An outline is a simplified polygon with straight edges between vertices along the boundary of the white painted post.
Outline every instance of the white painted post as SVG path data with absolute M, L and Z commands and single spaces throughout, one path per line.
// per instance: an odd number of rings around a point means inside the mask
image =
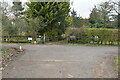
M 46 37 L 45 39 L 45 33 L 44 36 L 44 44 L 45 42 Z
M 20 51 L 23 51 L 23 49 L 21 45 L 19 48 Z

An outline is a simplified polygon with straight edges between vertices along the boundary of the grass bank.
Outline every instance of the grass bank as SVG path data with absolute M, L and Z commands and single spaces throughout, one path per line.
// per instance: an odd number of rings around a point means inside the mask
M 55 42 L 45 42 L 46 45 L 63 45 L 76 46 L 116 46 L 117 48 L 118 44 L 100 44 L 88 43 L 82 44 L 84 43 L 69 43 L 65 41 L 57 41 Z M 19 44 L 17 45 L 26 44 L 35 44 L 33 43 L 13 43 L 5 42 L 1 42 L 1 44 Z M 41 44 L 43 43 L 38 43 Z
M 0 68 L 1 70 L 5 70 L 4 69 L 8 64 L 8 63 L 14 59 L 14 56 L 15 58 L 18 54 L 18 49 L 9 47 L 2 47 L 0 51 L 0 56 L 2 59 L 1 58 L 0 62 L 2 62 L 2 66 Z
M 116 69 L 118 72 L 119 74 L 120 72 L 120 56 L 117 56 L 115 60 L 116 68 Z
M 69 43 L 65 41 L 60 41 L 56 42 L 49 42 L 45 44 L 52 45 L 63 45 L 76 46 L 116 46 L 117 47 L 119 45 L 115 44 L 98 44 L 88 43 L 82 44 L 84 43 Z
M 0 53 L 0 57 L 1 56 L 9 50 L 11 48 L 5 47 L 1 47 Z
M 64 45 L 77 46 L 117 46 L 119 45 L 114 45 L 102 44 L 83 44 L 77 43 L 79 44 L 75 43 L 66 43 L 68 44 L 64 44 Z

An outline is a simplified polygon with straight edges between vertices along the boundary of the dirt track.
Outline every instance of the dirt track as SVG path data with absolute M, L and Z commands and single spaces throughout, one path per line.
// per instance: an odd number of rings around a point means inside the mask
M 117 75 L 115 71 L 115 67 L 113 63 L 114 57 L 117 56 L 118 52 L 118 48 L 116 47 L 100 47 L 82 46 L 73 46 L 55 45 L 22 45 L 22 46 L 25 50 L 25 54 L 24 54 L 19 58 L 11 63 L 3 72 L 3 78 L 113 78 L 117 77 Z M 8 46 L 18 47 L 20 46 L 18 45 L 10 45 Z M 5 45 L 7 46 L 9 45 Z

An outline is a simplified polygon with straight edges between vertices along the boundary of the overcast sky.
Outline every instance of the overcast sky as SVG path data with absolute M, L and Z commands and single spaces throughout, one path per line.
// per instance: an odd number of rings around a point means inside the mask
M 71 7 L 75 9 L 76 12 L 77 10 L 77 14 L 83 17 L 84 18 L 88 18 L 90 13 L 94 6 L 101 3 L 102 2 L 108 1 L 110 0 L 71 0 L 71 3 L 73 1 L 73 5 Z M 113 0 L 111 1 L 115 1 L 117 0 Z
M 74 3 L 72 4 L 74 5 L 70 5 L 72 6 L 70 7 L 75 9 L 76 12 L 77 10 L 77 14 L 84 18 L 88 18 L 90 13 L 94 6 L 102 2 L 109 1 L 107 0 L 69 0 Z M 19 0 L 25 2 L 29 0 Z M 116 0 L 111 0 L 114 1 L 118 1 Z M 10 1 L 12 0 L 8 0 L 6 1 Z

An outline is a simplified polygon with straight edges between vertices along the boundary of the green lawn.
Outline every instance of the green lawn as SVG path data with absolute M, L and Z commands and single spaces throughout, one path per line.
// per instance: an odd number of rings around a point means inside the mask
M 55 45 L 64 45 L 77 46 L 118 46 L 117 42 L 116 44 L 99 44 L 95 43 L 97 44 L 93 43 L 68 43 L 68 42 L 64 40 L 65 41 L 62 41 L 50 42 L 44 44 Z
M 120 74 L 120 56 L 117 56 L 115 60 L 116 66 L 117 66 L 117 70 Z
M 105 44 L 96 44 L 84 43 L 86 44 L 80 43 L 70 43 L 58 42 L 53 42 L 49 45 L 64 45 L 77 46 L 119 46 L 116 44 L 117 45 L 113 44 L 115 45 Z
M 81 44 L 77 43 L 79 44 L 75 43 L 74 44 L 72 43 L 66 43 L 68 44 L 64 44 L 66 45 L 79 46 L 117 46 L 119 45 L 114 45 L 102 44 Z
M 6 52 L 6 51 L 10 49 L 11 48 L 6 47 L 2 47 L 0 51 L 0 56 Z
M 80 43 L 68 43 L 65 41 L 57 41 L 55 42 L 45 42 L 45 44 L 54 45 L 64 45 L 77 46 L 118 46 L 118 44 L 94 44 L 90 43 L 92 44 L 88 43 L 84 43 L 86 44 Z M 3 43 L 16 44 L 35 44 L 33 43 L 16 43 L 4 42 L 0 42 L 0 43 L 5 44 Z M 43 43 L 38 43 L 41 44 Z

